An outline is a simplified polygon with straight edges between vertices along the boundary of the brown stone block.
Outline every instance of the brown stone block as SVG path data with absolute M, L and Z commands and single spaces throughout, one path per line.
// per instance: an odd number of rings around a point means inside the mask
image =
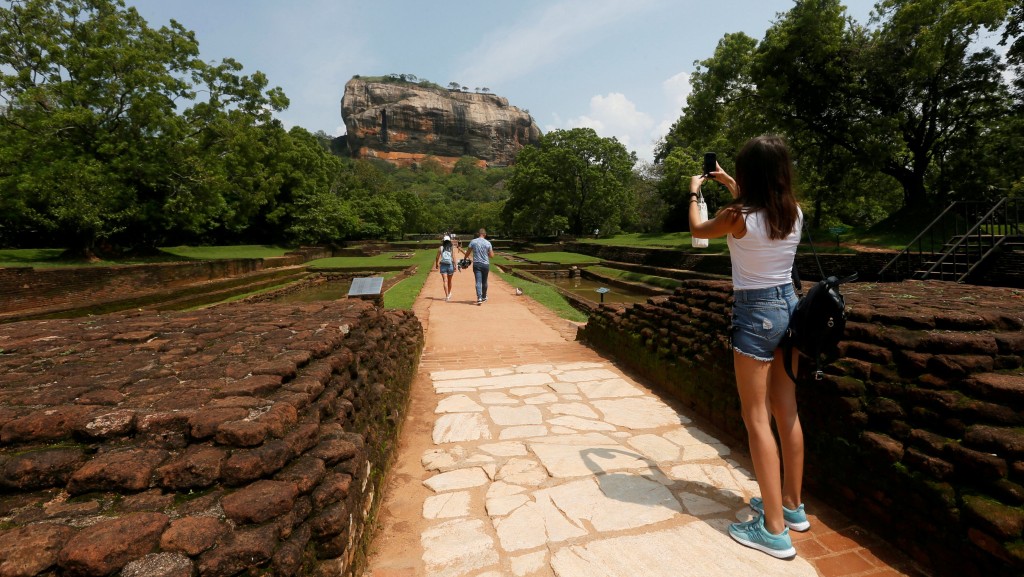
M 284 359 L 276 360 L 259 365 L 251 370 L 253 375 L 266 375 L 277 376 L 287 380 L 294 377 L 298 369 L 297 363 Z
M 296 424 L 298 417 L 297 409 L 289 403 L 275 403 L 267 412 L 259 416 L 257 421 L 267 426 L 270 434 L 275 437 L 280 437 L 284 436 L 286 430 Z
M 876 454 L 881 456 L 886 462 L 891 463 L 899 462 L 903 458 L 904 450 L 903 444 L 884 434 L 867 431 L 862 434 L 862 439 L 869 450 Z
M 999 352 L 998 344 L 991 334 L 950 332 L 944 332 L 928 332 L 920 341 L 918 350 L 923 352 L 940 353 L 977 354 L 993 356 Z
M 204 406 L 209 409 L 230 407 L 234 408 L 243 408 L 248 410 L 266 406 L 267 402 L 265 398 L 252 396 L 232 396 L 213 399 Z
M 993 402 L 1003 402 L 1020 406 L 1024 406 L 1024 376 L 1017 374 L 993 373 L 973 374 L 968 381 L 968 387 L 973 393 Z
M 142 343 L 149 340 L 157 336 L 156 332 L 148 330 L 141 330 L 139 331 L 127 332 L 116 334 L 112 337 L 113 341 Z
M 298 489 L 294 483 L 283 481 L 260 480 L 222 498 L 222 503 L 226 516 L 237 523 L 260 523 L 283 514 L 291 510 L 298 495 Z
M 339 534 L 348 526 L 349 510 L 347 504 L 343 501 L 339 501 L 320 509 L 318 513 L 309 520 L 309 525 L 314 536 L 321 538 Z
M 161 512 L 171 507 L 174 503 L 175 495 L 169 493 L 165 494 L 159 489 L 154 489 L 137 494 L 125 496 L 121 501 L 119 509 L 128 512 L 141 512 L 145 511 L 156 512 Z
M 220 398 L 232 396 L 265 396 L 281 387 L 282 380 L 281 376 L 268 374 L 250 376 L 223 386 L 213 394 L 214 398 Z
M 932 456 L 914 448 L 908 448 L 905 453 L 903 459 L 904 463 L 910 468 L 924 473 L 937 480 L 946 480 L 953 474 L 954 470 L 953 465 L 937 457 Z
M 194 557 L 213 546 L 230 528 L 228 524 L 214 517 L 206 516 L 189 516 L 174 520 L 160 538 L 160 547 L 167 551 L 180 551 Z
M 285 436 L 283 440 L 289 448 L 291 459 L 306 452 L 312 447 L 316 446 L 320 439 L 321 427 L 318 420 L 301 423 Z
M 141 413 L 137 413 L 136 420 L 136 428 L 139 432 L 157 436 L 170 433 L 185 433 L 189 428 L 188 421 L 194 413 L 188 412 L 156 412 L 147 414 Z
M 85 450 L 68 448 L 33 451 L 19 454 L 0 460 L 0 487 L 23 490 L 51 487 L 63 487 L 71 476 L 87 459 Z
M 121 572 L 120 577 L 192 577 L 194 573 L 194 564 L 191 559 L 181 553 L 154 553 L 132 561 L 127 564 Z
M 116 389 L 108 388 L 95 388 L 84 393 L 75 400 L 75 404 L 112 406 L 117 405 L 124 400 L 125 395 Z
M 267 436 L 270 428 L 267 424 L 259 422 L 242 420 L 224 423 L 218 426 L 215 438 L 216 442 L 223 445 L 243 447 L 248 447 L 257 446 L 263 443 Z
M 86 421 L 78 423 L 73 431 L 81 436 L 95 440 L 99 440 L 130 435 L 134 431 L 136 423 L 136 412 L 132 410 L 117 410 L 113 411 L 95 413 Z
M 297 487 L 300 493 L 308 493 L 320 484 L 326 474 L 326 466 L 322 460 L 311 456 L 304 455 L 293 461 L 284 469 L 275 475 L 275 479 L 294 483 Z
M 963 442 L 966 446 L 980 450 L 1003 455 L 1017 460 L 1024 458 L 1024 430 L 1017 428 L 1009 428 L 993 427 L 985 425 L 974 425 L 967 428 Z
M 1021 537 L 1024 532 L 1024 512 L 1018 507 L 1010 507 L 992 499 L 973 495 L 964 495 L 963 500 L 965 518 L 977 525 L 985 532 L 993 535 L 1001 540 L 1013 540 Z
M 352 476 L 344 473 L 332 472 L 325 477 L 320 485 L 313 491 L 312 498 L 313 504 L 316 509 L 321 509 L 327 505 L 335 502 L 343 500 L 348 496 L 351 486 L 352 480 Z
M 1011 554 L 999 540 L 976 528 L 970 527 L 967 531 L 968 539 L 976 546 L 983 551 L 1005 562 L 1013 562 L 1013 558 Z
M 282 440 L 272 440 L 255 449 L 240 449 L 233 452 L 224 465 L 222 472 L 224 482 L 231 485 L 240 485 L 271 474 L 283 468 L 291 457 L 290 447 Z
M 67 485 L 68 492 L 74 495 L 95 491 L 140 491 L 148 488 L 154 471 L 159 464 L 166 460 L 169 454 L 167 451 L 156 449 L 130 449 L 126 450 L 99 454 L 77 470 L 71 477 Z
M 255 569 L 264 565 L 270 560 L 278 544 L 276 530 L 272 525 L 244 531 L 240 531 L 228 534 L 213 548 L 206 551 L 199 557 L 198 564 L 199 574 L 205 577 L 227 577 L 235 575 L 246 569 Z
M 1006 460 L 998 456 L 987 453 L 972 450 L 957 443 L 951 443 L 946 446 L 945 457 L 957 467 L 957 472 L 961 477 L 975 481 L 992 481 L 1008 476 L 1008 466 Z
M 202 409 L 193 414 L 188 421 L 190 435 L 196 439 L 203 439 L 211 437 L 215 434 L 220 425 L 226 422 L 241 420 L 248 416 L 249 412 L 245 409 L 237 407 L 227 407 L 223 408 Z
M 0 575 L 7 577 L 29 577 L 42 573 L 55 565 L 60 551 L 76 530 L 68 526 L 49 523 L 45 523 L 14 528 L 2 534 L 3 546 L 0 550 Z
M 52 441 L 69 437 L 74 429 L 84 423 L 95 411 L 97 407 L 89 406 L 58 406 L 32 412 L 22 417 L 11 420 L 0 429 L 0 442 L 7 444 L 23 442 Z
M 340 439 L 328 439 L 321 442 L 315 447 L 308 452 L 308 455 L 321 459 L 330 466 L 336 464 L 341 461 L 351 458 L 357 454 L 358 449 L 352 442 Z
M 290 577 L 297 574 L 303 563 L 306 547 L 311 537 L 311 531 L 308 525 L 304 524 L 298 527 L 285 542 L 279 547 L 272 560 L 275 576 Z
M 217 482 L 220 477 L 221 471 L 227 456 L 226 452 L 218 448 L 203 446 L 196 446 L 188 449 L 184 454 L 177 457 L 157 469 L 158 484 L 165 488 L 173 490 L 183 490 L 204 488 L 212 485 Z
M 131 560 L 143 556 L 151 551 L 158 545 L 160 536 L 169 521 L 168 516 L 158 513 L 133 513 L 120 518 L 102 522 L 83 529 L 71 538 L 60 552 L 58 558 L 58 565 L 65 571 L 72 575 L 95 576 L 104 576 L 119 570 Z

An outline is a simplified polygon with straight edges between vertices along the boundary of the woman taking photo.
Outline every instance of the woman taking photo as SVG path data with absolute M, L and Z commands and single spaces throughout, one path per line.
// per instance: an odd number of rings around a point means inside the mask
M 797 301 L 791 280 L 793 261 L 801 235 L 803 216 L 792 190 L 792 166 L 785 142 L 777 136 L 761 136 L 748 141 L 736 157 L 736 179 L 718 167 L 706 176 L 726 186 L 735 199 L 710 220 L 701 223 L 696 199 L 705 176 L 693 176 L 690 183 L 689 216 L 691 234 L 697 238 L 727 237 L 732 267 L 734 294 L 731 337 L 736 381 L 756 477 L 762 497 L 751 499 L 750 506 L 757 514 L 751 522 L 731 524 L 728 532 L 735 541 L 781 559 L 796 556 L 788 530 L 806 531 L 809 527 L 801 496 L 804 453 L 803 436 L 797 410 L 795 385 L 785 372 L 780 344 Z M 773 415 L 781 442 L 784 477 L 780 468 L 779 451 L 770 425 Z M 793 368 L 797 362 L 794 350 Z

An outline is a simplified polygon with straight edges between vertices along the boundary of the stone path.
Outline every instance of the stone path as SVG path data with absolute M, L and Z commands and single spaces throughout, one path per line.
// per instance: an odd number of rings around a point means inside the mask
M 812 530 L 794 536 L 799 557 L 784 562 L 734 543 L 724 530 L 729 523 L 751 516 L 746 501 L 759 493 L 745 456 L 717 438 L 715 434 L 574 339 L 576 326 L 543 309 L 492 275 L 489 301 L 477 307 L 470 274 L 456 276 L 453 302 L 445 302 L 435 272 L 414 307 L 426 327 L 426 343 L 399 454 L 381 510 L 381 527 L 371 549 L 368 577 L 576 577 L 764 575 L 773 576 L 871 576 L 919 575 L 889 547 L 811 499 Z

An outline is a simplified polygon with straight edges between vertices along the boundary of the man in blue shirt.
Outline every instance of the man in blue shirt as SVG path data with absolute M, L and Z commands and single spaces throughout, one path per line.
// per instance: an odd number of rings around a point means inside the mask
M 486 230 L 482 227 L 478 233 L 478 237 L 473 239 L 468 246 L 473 264 L 473 269 L 476 281 L 477 304 L 480 305 L 487 300 L 487 294 L 489 267 L 489 260 L 493 255 L 493 248 L 490 242 L 486 238 Z

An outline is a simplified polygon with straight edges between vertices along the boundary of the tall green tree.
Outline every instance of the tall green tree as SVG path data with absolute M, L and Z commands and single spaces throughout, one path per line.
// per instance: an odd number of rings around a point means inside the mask
M 601 138 L 589 127 L 567 130 L 555 130 L 543 136 L 539 145 L 525 147 L 520 152 L 508 185 L 510 196 L 503 209 L 503 217 L 509 229 L 517 233 L 544 235 L 566 230 L 576 235 L 589 234 L 595 229 L 611 232 L 618 230 L 629 199 L 629 193 L 636 156 L 614 138 Z
M 161 227 L 184 227 L 198 230 L 253 213 L 244 206 L 266 193 L 264 184 L 223 185 L 238 175 L 260 173 L 242 165 L 261 153 L 256 149 L 267 134 L 251 129 L 270 122 L 270 111 L 288 105 L 279 89 L 268 90 L 264 75 L 240 76 L 240 65 L 230 59 L 216 66 L 199 61 L 195 35 L 172 21 L 170 26 L 152 30 L 134 8 L 126 8 L 122 0 L 13 0 L 0 9 L 0 200 L 8 226 L 37 230 L 82 253 L 90 253 L 98 240 L 155 241 Z M 178 105 L 194 103 L 179 114 Z

